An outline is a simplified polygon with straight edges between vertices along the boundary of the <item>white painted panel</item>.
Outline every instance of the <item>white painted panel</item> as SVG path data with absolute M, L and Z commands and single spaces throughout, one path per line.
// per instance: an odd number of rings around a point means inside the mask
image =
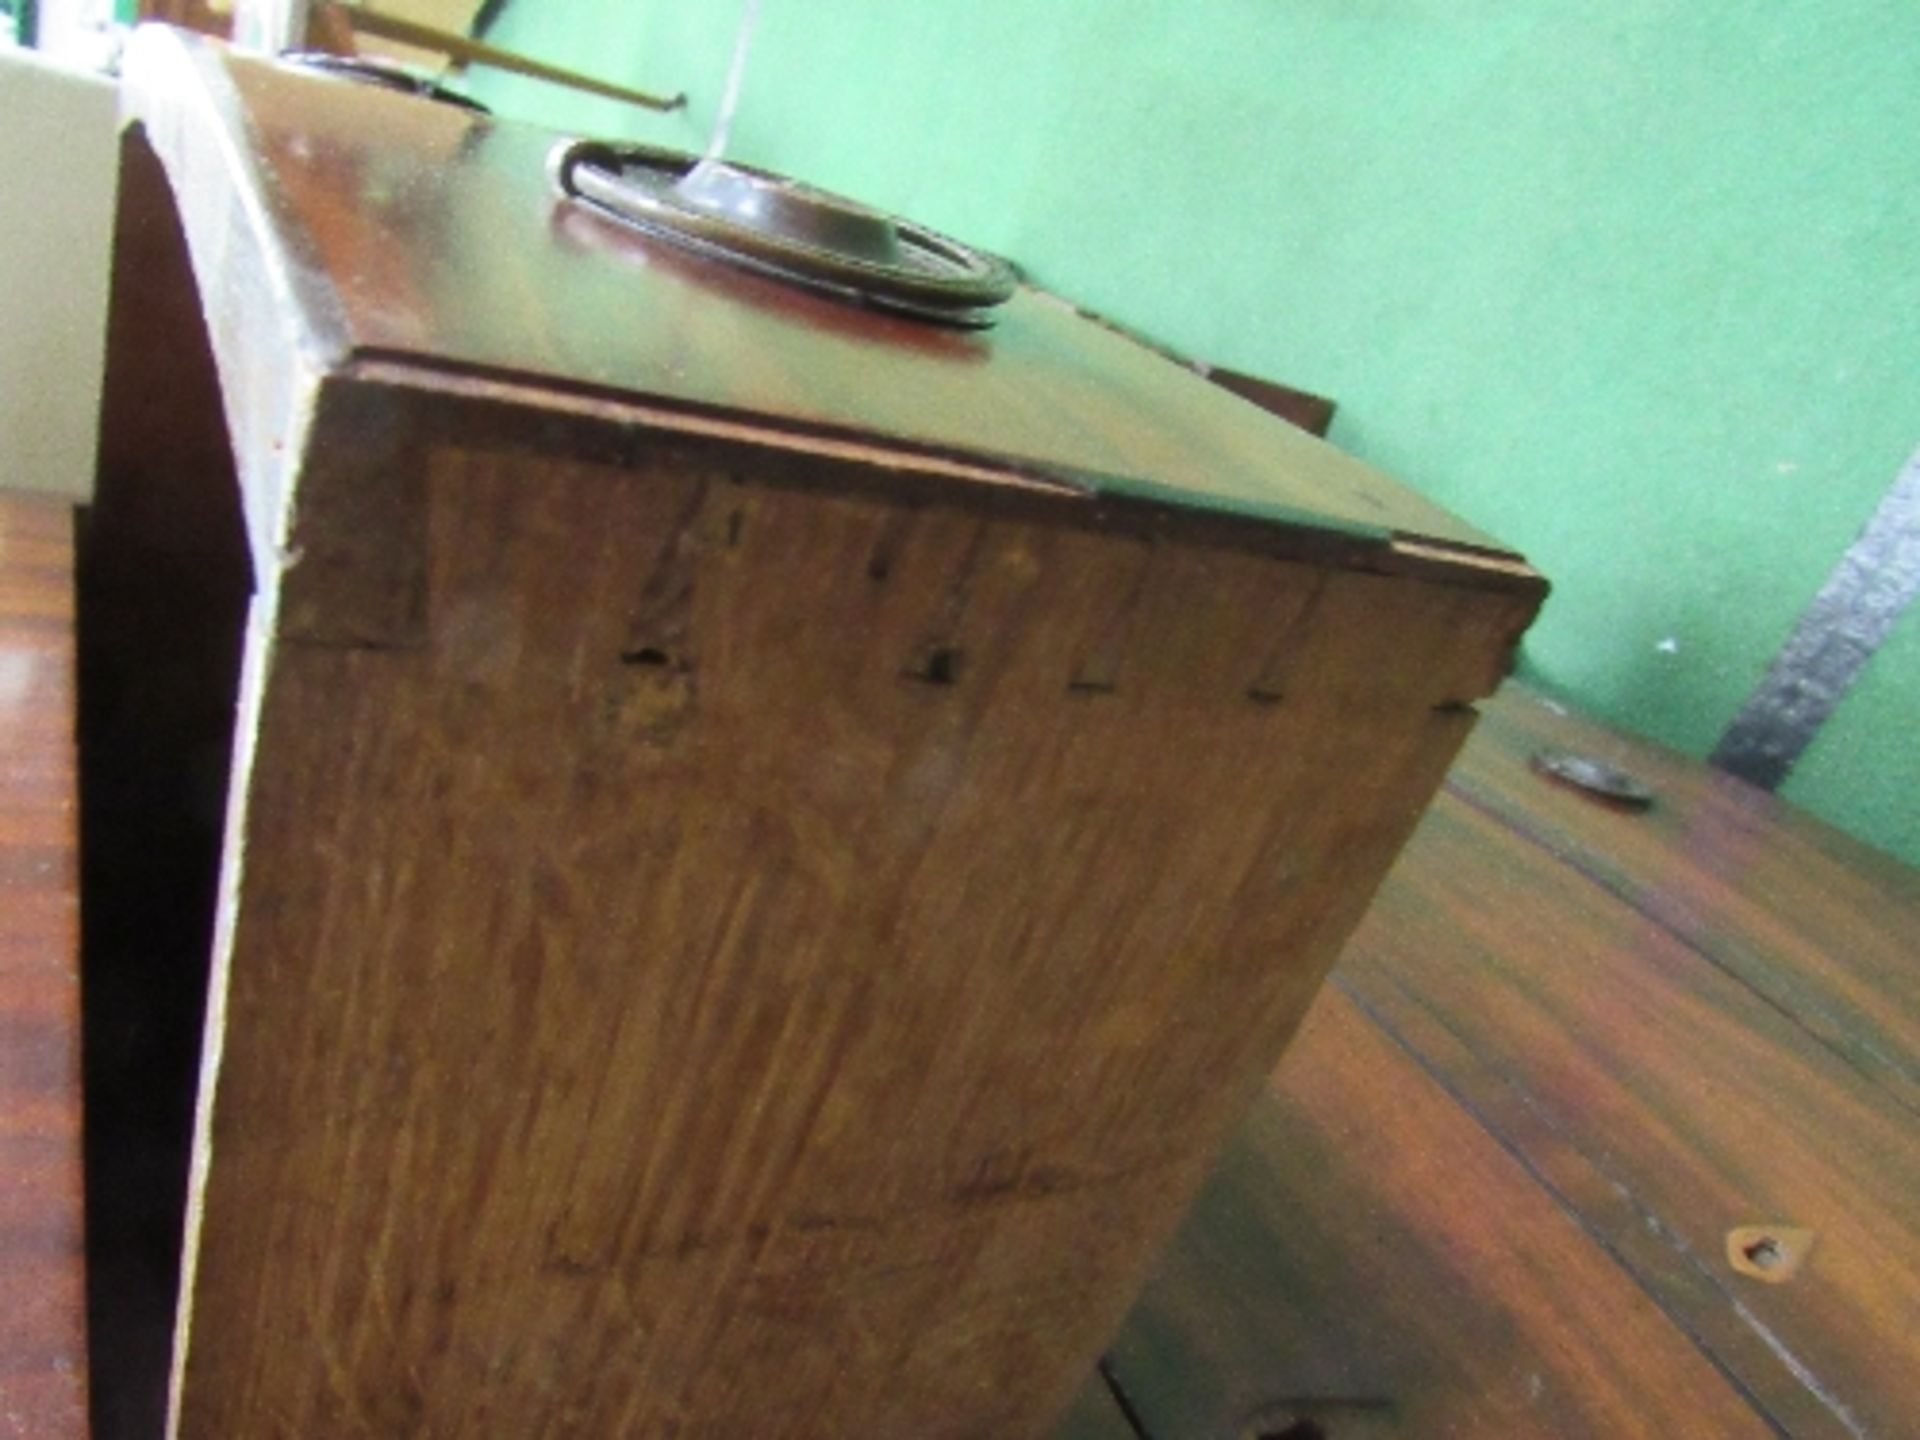
M 24 50 L 0 49 L 0 488 L 48 491 L 83 498 L 91 494 L 101 376 L 116 158 L 117 103 L 113 84 L 102 77 L 57 67 Z

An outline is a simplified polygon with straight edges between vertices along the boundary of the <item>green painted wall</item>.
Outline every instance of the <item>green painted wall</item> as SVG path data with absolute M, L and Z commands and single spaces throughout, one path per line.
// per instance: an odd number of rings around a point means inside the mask
M 1615 0 L 1213 0 L 974 0 L 879 6 L 868 0 L 766 0 L 735 132 L 734 153 L 901 211 L 1016 258 L 1043 283 L 1196 355 L 1333 395 L 1343 407 L 1332 438 L 1524 549 L 1558 588 L 1525 653 L 1530 676 L 1588 709 L 1696 753 L 1707 751 L 1920 437 L 1920 15 L 1912 0 Z M 474 87 L 503 110 L 574 128 L 697 147 L 708 132 L 740 14 L 738 3 L 512 0 L 490 39 L 651 88 L 692 92 L 691 115 L 660 118 L 492 75 Z M 1885 847 L 1920 862 L 1920 613 L 1911 615 L 1786 788 L 1788 796 Z

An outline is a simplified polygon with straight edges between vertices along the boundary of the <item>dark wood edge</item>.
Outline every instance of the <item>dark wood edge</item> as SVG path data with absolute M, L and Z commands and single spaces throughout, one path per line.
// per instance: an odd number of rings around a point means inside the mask
M 438 443 L 467 443 L 620 464 L 671 435 L 697 456 L 709 447 L 750 445 L 803 462 L 797 467 L 771 463 L 767 477 L 773 482 L 905 497 L 911 503 L 953 503 L 1042 524 L 1055 523 L 1427 581 L 1544 600 L 1546 579 L 1513 554 L 1390 534 L 1264 523 L 1141 494 L 1118 494 L 1102 489 L 1112 478 L 1045 470 L 993 456 L 909 446 L 850 431 L 770 424 L 764 417 L 637 399 L 623 392 L 557 385 L 547 379 L 465 369 L 405 356 L 357 353 L 326 382 L 329 389 L 355 383 L 432 396 L 438 404 L 420 408 L 419 421 Z
M 178 206 L 196 272 L 206 279 L 202 307 L 212 333 L 247 504 L 257 570 L 275 569 L 290 482 L 279 459 L 304 450 L 322 382 L 377 380 L 485 402 L 488 407 L 553 409 L 557 398 L 585 427 L 575 438 L 553 436 L 550 414 L 535 422 L 548 452 L 605 450 L 607 441 L 589 432 L 598 427 L 714 434 L 791 452 L 861 461 L 894 477 L 918 476 L 987 487 L 996 506 L 1002 489 L 1057 490 L 1075 499 L 1079 524 L 1095 502 L 1095 523 L 1208 544 L 1475 588 L 1544 596 L 1546 583 L 1515 555 L 1355 526 L 1343 528 L 1311 513 L 1261 506 L 1239 515 L 1195 504 L 1128 476 L 1078 475 L 979 451 L 911 446 L 824 426 L 779 423 L 532 375 L 461 369 L 440 360 L 352 347 L 344 316 L 296 217 L 271 211 L 273 191 L 227 131 L 232 116 L 243 113 L 242 102 L 211 44 L 159 27 L 135 37 L 125 99 L 128 156 L 145 150 L 178 188 L 194 177 L 226 172 L 225 205 Z M 264 315 L 284 317 L 278 325 L 261 325 Z

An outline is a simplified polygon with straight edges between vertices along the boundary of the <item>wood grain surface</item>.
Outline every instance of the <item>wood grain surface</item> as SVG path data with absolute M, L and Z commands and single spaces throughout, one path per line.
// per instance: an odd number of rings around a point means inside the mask
M 1539 583 L 1491 543 L 1217 391 L 1028 292 L 988 336 L 921 331 L 670 255 L 553 208 L 537 175 L 550 136 L 310 81 L 153 36 L 128 58 L 148 190 L 191 174 L 189 216 L 262 586 L 241 728 L 246 885 L 234 876 L 214 1032 L 227 1046 L 209 1119 L 183 1434 L 439 1433 L 1026 1434 L 1069 1400 L 1156 1238 L 1167 1230 L 1471 717 Z M 1359 933 L 1330 993 L 1109 1356 L 1123 1423 L 1150 1436 L 1777 1434 L 1862 1437 L 1916 1432 L 1915 882 L 1887 860 L 1661 753 L 1518 700 L 1500 703 Z M 1654 779 L 1661 801 L 1641 817 L 1601 810 L 1526 768 L 1536 744 L 1600 748 Z M 1128 504 L 1325 541 L 1312 554 L 1133 522 Z M 1090 1387 L 1073 1417 L 1102 1433 L 1119 1407 Z
M 1552 709 L 1510 686 L 1464 751 L 1444 794 L 1394 868 L 1257 1116 L 1233 1147 L 1113 1351 L 1113 1369 L 1154 1437 L 1294 1433 L 1257 1412 L 1304 1415 L 1329 1434 L 1894 1436 L 1916 1433 L 1920 1339 L 1920 1149 L 1913 1115 L 1894 1086 L 1792 1008 L 1803 994 L 1836 1008 L 1842 997 L 1892 1037 L 1913 1017 L 1905 996 L 1920 954 L 1913 876 L 1739 783 Z M 1532 773 L 1527 760 L 1538 745 L 1587 750 L 1632 766 L 1662 790 L 1651 813 L 1616 812 Z M 1756 1233 L 1810 1248 L 1777 1280 L 1728 1244 Z
M 1515 1157 L 1346 992 L 1326 991 L 1275 1076 L 1273 1090 L 1229 1150 L 1114 1348 L 1109 1362 L 1154 1440 L 1239 1440 L 1310 1422 L 1334 1440 L 1381 1435 L 1432 1437 L 1764 1436 L 1771 1433 L 1738 1392 Z
M 123 239 L 184 233 L 185 249 L 115 283 L 197 295 L 206 320 L 170 318 L 186 351 L 209 332 L 219 401 L 192 387 L 192 435 L 224 412 L 254 567 L 196 1133 L 174 1385 L 177 1434 L 1037 1435 L 1065 1407 L 1462 739 L 1544 591 L 1525 564 L 1410 494 L 1149 352 L 1029 292 L 986 334 L 945 332 L 831 304 L 604 230 L 555 205 L 543 167 L 553 136 L 313 78 L 157 31 L 130 46 Z M 236 693 L 210 642 L 172 734 Z M 211 492 L 204 456 L 120 495 Z M 146 391 L 163 394 L 165 341 L 144 345 Z
M 1151 1437 L 1288 1434 L 1365 1435 L 1906 1434 L 1912 1425 L 1913 1134 L 1881 1082 L 1786 1013 L 1795 989 L 1762 991 L 1713 956 L 1722 912 L 1751 937 L 1740 953 L 1765 976 L 1803 984 L 1799 955 L 1892 957 L 1847 982 L 1889 1030 L 1911 1013 L 1900 992 L 1915 927 L 1911 873 L 1739 783 L 1509 691 L 1494 701 L 1451 776 L 1455 792 L 1410 847 L 1262 1105 L 1218 1170 L 1110 1361 Z M 1630 766 L 1661 791 L 1647 815 L 1614 812 L 1537 777 L 1525 763 L 1536 745 L 1581 749 Z M 1717 1232 L 1752 1221 L 1801 1222 L 1815 1237 L 1805 1268 L 1779 1286 L 1737 1272 Z M 1123 1437 L 1125 1422 L 1096 1383 L 1084 1389 L 1063 1434 Z M 1867 943 L 1823 943 L 1824 925 Z M 1734 1201 L 1716 1171 L 1739 1173 Z
M 72 511 L 64 501 L 0 493 L 0 790 L 0 1436 L 60 1440 L 87 1434 L 87 1381 L 83 1239 L 76 769 L 74 743 Z
M 284 343 L 334 370 L 356 357 L 398 356 L 467 374 L 534 382 L 551 391 L 645 398 L 683 414 L 751 416 L 772 427 L 893 442 L 1064 480 L 1094 493 L 1252 516 L 1346 536 L 1359 548 L 1385 549 L 1399 535 L 1444 548 L 1452 565 L 1468 570 L 1508 549 L 1395 482 L 1036 291 L 1022 290 L 990 331 L 959 332 L 852 307 L 636 236 L 558 201 L 545 172 L 557 136 L 534 127 L 298 73 L 156 28 L 132 40 L 123 71 L 129 104 L 172 169 L 237 187 L 251 198 L 238 206 L 217 186 L 195 200 L 188 226 L 209 275 L 248 255 L 234 283 L 269 275 Z
M 1920 1117 L 1920 945 L 1910 919 L 1920 908 L 1920 873 L 1753 786 L 1643 741 L 1566 713 L 1517 690 L 1487 710 L 1491 743 L 1474 747 L 1450 781 L 1458 795 L 1517 829 L 1749 987 Z M 1542 747 L 1591 754 L 1623 766 L 1653 786 L 1660 799 L 1645 815 L 1624 814 L 1557 785 L 1542 785 L 1528 763 Z
M 280 638 L 252 721 L 244 867 L 213 989 L 221 1051 L 198 1217 L 180 1433 L 896 1435 L 1035 1435 L 1071 1397 L 1472 721 L 1458 701 L 1489 684 L 1525 599 L 984 517 L 790 480 L 747 451 L 716 472 L 664 442 L 625 469 L 447 450 L 426 475 L 427 635 L 418 648 L 366 648 Z

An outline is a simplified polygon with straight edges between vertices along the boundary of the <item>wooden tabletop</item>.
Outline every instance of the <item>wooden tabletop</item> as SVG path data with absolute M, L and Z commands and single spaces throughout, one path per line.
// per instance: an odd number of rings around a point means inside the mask
M 84 1433 L 86 1404 L 79 1073 L 79 1002 L 71 514 L 67 502 L 0 494 L 0 815 L 0 1437 L 64 1437 Z
M 1142 1434 L 1161 1440 L 1286 1436 L 1913 1436 L 1920 1428 L 1920 876 L 1732 778 L 1564 713 L 1512 685 L 1494 702 L 1275 1076 L 1114 1347 L 1108 1367 Z M 1534 773 L 1528 760 L 1541 747 L 1571 749 L 1624 765 L 1659 792 L 1647 813 L 1620 811 Z
M 1556 710 L 1514 686 L 1495 701 L 1247 1124 L 1063 1430 L 1070 1440 L 1408 1436 L 1910 1436 L 1920 1428 L 1920 876 L 1735 780 Z M 56 503 L 0 496 L 0 1040 L 0 1435 L 83 1435 L 85 1366 L 81 1300 L 70 514 Z M 1625 764 L 1659 794 L 1644 814 L 1613 809 L 1534 773 L 1528 758 L 1546 745 Z

